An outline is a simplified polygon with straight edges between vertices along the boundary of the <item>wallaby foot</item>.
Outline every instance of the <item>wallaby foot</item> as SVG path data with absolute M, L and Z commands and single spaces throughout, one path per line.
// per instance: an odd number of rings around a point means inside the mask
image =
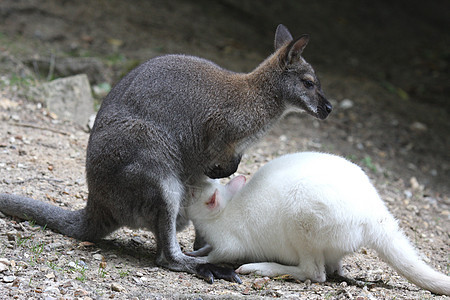
M 168 260 L 165 256 L 158 256 L 156 263 L 160 266 L 175 271 L 182 271 L 194 274 L 200 278 L 204 279 L 207 282 L 212 284 L 214 282 L 214 278 L 227 280 L 228 281 L 238 283 L 242 283 L 239 277 L 233 269 L 224 267 L 217 266 L 211 263 L 207 263 L 200 258 L 192 257 L 187 255 L 181 254 Z
M 237 275 L 235 271 L 230 268 L 222 267 L 213 264 L 208 263 L 204 264 L 201 264 L 196 267 L 196 275 L 203 279 L 209 283 L 214 283 L 214 278 L 223 279 L 228 281 L 237 283 L 241 284 L 242 282 L 238 275 Z
M 324 282 L 326 279 L 325 271 L 317 270 L 317 272 L 312 273 L 298 266 L 291 266 L 270 262 L 266 262 L 264 263 L 255 263 L 245 264 L 239 267 L 236 271 L 239 274 L 254 274 L 262 276 L 273 277 L 283 275 L 289 275 L 298 280 L 303 281 L 307 279 L 316 282 Z

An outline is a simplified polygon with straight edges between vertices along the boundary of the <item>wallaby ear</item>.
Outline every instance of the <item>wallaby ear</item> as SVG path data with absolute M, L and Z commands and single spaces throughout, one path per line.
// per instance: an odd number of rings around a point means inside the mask
M 295 41 L 290 44 L 287 50 L 287 54 L 285 60 L 286 64 L 291 64 L 299 60 L 302 53 L 309 41 L 309 35 L 305 34 L 301 36 Z
M 231 181 L 227 183 L 226 187 L 229 192 L 233 195 L 239 191 L 245 184 L 246 183 L 246 179 L 245 176 L 241 175 L 234 177 Z
M 220 202 L 220 198 L 218 189 L 216 189 L 213 195 L 209 198 L 208 202 L 205 203 L 209 209 L 213 210 L 214 209 L 218 206 Z
M 294 39 L 293 38 L 289 31 L 284 25 L 280 24 L 279 24 L 276 30 L 274 43 L 275 51 L 285 44 L 290 42 Z

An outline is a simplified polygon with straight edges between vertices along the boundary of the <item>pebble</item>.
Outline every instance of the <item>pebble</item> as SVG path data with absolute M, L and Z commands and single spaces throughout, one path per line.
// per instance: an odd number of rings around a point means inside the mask
M 410 129 L 414 130 L 418 132 L 424 132 L 428 130 L 426 129 L 428 129 L 426 125 L 420 122 L 415 122 L 410 125 Z
M 8 270 L 8 266 L 2 263 L 0 263 L 0 273 L 5 271 Z
M 255 279 L 253 283 L 252 284 L 252 288 L 256 290 L 260 290 L 263 289 L 270 280 L 270 278 L 268 277 L 262 277 L 264 278 L 259 278 Z
M 1 264 L 9 266 L 10 265 L 10 261 L 8 259 L 4 258 L 0 258 L 0 264 Z
M 94 254 L 93 257 L 96 261 L 97 260 L 102 261 L 103 260 L 103 256 L 102 255 L 97 253 L 98 254 Z
M 111 286 L 111 290 L 118 292 L 121 292 L 125 290 L 124 287 L 116 283 L 112 283 Z
M 58 248 L 63 248 L 64 246 L 65 245 L 61 242 L 53 242 L 55 243 L 51 243 L 45 246 L 45 250 L 47 251 L 51 251 Z
M 354 102 L 352 100 L 348 99 L 344 99 L 340 102 L 339 107 L 343 109 L 348 109 L 353 107 L 354 106 Z
M 4 276 L 3 278 L 3 282 L 8 283 L 10 283 L 14 281 L 16 277 L 14 276 Z
M 57 286 L 48 286 L 50 287 L 46 287 L 44 290 L 45 293 L 54 294 L 60 294 L 60 291 Z

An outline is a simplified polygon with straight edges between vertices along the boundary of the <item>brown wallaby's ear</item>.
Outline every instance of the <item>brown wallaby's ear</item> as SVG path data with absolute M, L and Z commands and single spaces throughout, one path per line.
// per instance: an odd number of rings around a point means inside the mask
M 301 55 L 309 40 L 309 35 L 305 34 L 304 34 L 290 44 L 287 49 L 287 54 L 285 58 L 285 63 L 287 64 L 291 64 L 299 60 Z
M 274 43 L 275 51 L 285 44 L 290 42 L 294 39 L 293 38 L 289 31 L 284 25 L 280 24 L 279 24 L 276 30 Z

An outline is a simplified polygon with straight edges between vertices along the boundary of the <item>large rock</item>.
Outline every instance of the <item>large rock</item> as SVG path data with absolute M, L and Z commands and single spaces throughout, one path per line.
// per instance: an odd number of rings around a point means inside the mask
M 60 77 L 67 77 L 79 74 L 86 74 L 88 77 L 91 84 L 101 84 L 107 82 L 111 82 L 112 73 L 111 72 L 100 59 L 93 57 L 59 57 L 53 58 L 38 57 L 40 58 L 35 58 L 25 61 L 25 64 L 32 68 L 34 70 L 40 73 L 43 78 L 51 76 Z
M 56 114 L 60 119 L 72 121 L 86 128 L 90 117 L 94 114 L 94 103 L 88 77 L 84 74 L 58 79 L 43 84 L 37 88 L 34 94 L 34 99 L 45 104 L 48 110 Z

